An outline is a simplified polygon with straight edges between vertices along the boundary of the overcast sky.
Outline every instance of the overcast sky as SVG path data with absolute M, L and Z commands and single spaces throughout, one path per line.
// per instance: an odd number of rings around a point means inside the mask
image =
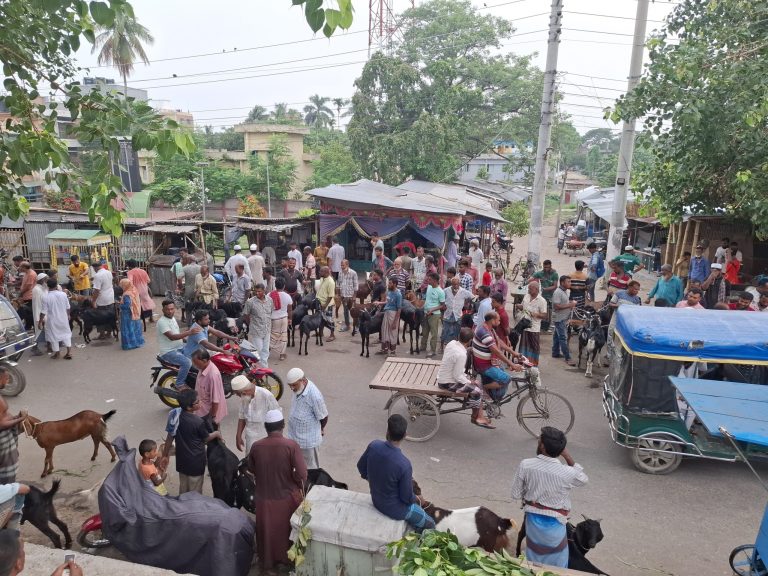
M 146 48 L 152 64 L 138 64 L 128 85 L 148 90 L 153 106 L 192 111 L 197 125 L 229 126 L 239 122 L 256 103 L 271 109 L 275 102 L 286 102 L 301 110 L 310 95 L 350 98 L 354 91 L 353 83 L 366 61 L 368 44 L 368 0 L 353 0 L 356 18 L 349 32 L 335 34 L 330 40 L 311 34 L 300 8 L 292 8 L 289 0 L 132 0 L 136 15 L 155 37 L 155 44 Z M 601 119 L 601 109 L 624 91 L 629 64 L 636 0 L 565 0 L 558 69 L 561 74 L 560 89 L 566 95 L 561 106 L 581 133 L 595 127 L 618 127 Z M 517 54 L 538 53 L 534 62 L 544 68 L 550 2 L 546 0 L 472 0 L 484 12 L 511 20 L 517 31 L 503 48 Z M 650 6 L 648 31 L 655 29 L 674 6 L 674 2 L 655 0 Z M 120 78 L 115 70 L 96 66 L 96 56 L 82 49 L 78 56 L 82 66 L 90 67 L 90 75 Z M 410 0 L 392 0 L 398 13 L 410 5 Z

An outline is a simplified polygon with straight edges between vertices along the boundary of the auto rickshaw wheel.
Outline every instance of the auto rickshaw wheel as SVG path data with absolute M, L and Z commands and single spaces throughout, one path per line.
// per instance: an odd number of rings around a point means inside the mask
M 23 372 L 16 366 L 4 363 L 4 367 L 9 377 L 8 384 L 2 389 L 0 389 L 0 395 L 5 396 L 17 396 L 26 388 L 26 378 Z
M 651 438 L 642 438 L 638 440 L 638 448 L 634 448 L 630 452 L 632 462 L 636 469 L 644 473 L 660 475 L 672 473 L 679 465 L 682 460 L 682 455 L 670 452 L 673 450 L 679 450 L 678 445 L 679 439 L 670 435 L 656 434 Z
M 734 574 L 741 576 L 765 576 L 768 572 L 762 560 L 759 556 L 754 545 L 750 544 L 736 547 L 731 553 L 729 557 L 729 563 Z

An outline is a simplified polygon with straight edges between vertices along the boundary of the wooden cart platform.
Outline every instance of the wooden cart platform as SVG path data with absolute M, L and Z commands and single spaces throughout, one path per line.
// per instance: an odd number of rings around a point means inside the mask
M 441 361 L 393 357 L 388 357 L 368 387 L 372 389 L 387 390 L 395 392 L 405 392 L 424 393 L 432 395 L 452 397 L 462 397 L 467 395 L 443 390 L 437 386 L 436 378 Z

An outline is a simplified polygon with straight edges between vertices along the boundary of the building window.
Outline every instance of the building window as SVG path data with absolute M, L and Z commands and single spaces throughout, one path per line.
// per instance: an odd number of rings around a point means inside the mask
M 29 202 L 34 202 L 41 201 L 43 196 L 42 192 L 42 188 L 39 186 L 35 186 L 33 187 L 25 187 L 24 190 L 23 197 Z

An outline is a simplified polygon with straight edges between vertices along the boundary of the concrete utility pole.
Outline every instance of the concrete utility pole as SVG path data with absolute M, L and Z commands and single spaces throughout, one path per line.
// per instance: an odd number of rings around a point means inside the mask
M 632 118 L 624 122 L 621 137 L 611 219 L 606 261 L 610 261 L 621 253 L 626 213 L 627 196 L 635 142 L 635 129 L 636 119 Z M 649 0 L 637 0 L 637 7 L 633 43 L 627 89 L 628 94 L 639 82 L 642 70 L 643 57 L 645 46 L 646 29 L 649 5 Z M 606 265 L 606 271 L 611 270 Z
M 551 133 L 555 103 L 555 88 L 557 69 L 558 51 L 560 39 L 563 4 L 563 0 L 552 0 L 549 28 L 548 44 L 541 109 L 541 115 L 536 156 L 534 181 L 532 194 L 530 220 L 530 228 L 527 259 L 538 265 L 541 260 L 541 244 L 547 176 L 548 156 L 550 151 Z

